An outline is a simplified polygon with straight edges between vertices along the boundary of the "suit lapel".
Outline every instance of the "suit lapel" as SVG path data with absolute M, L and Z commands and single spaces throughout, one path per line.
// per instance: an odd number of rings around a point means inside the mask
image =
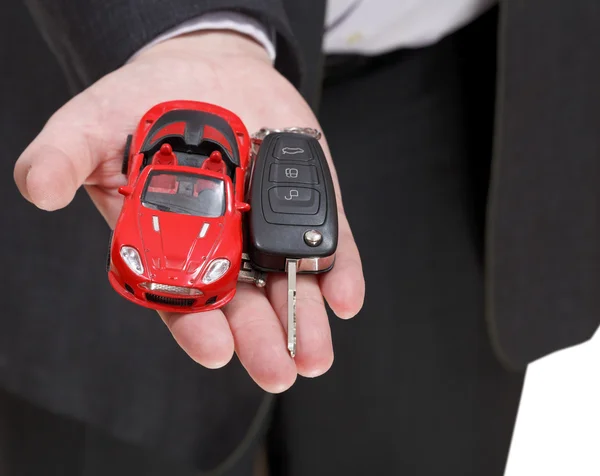
M 600 309 L 600 42 L 597 35 L 600 22 L 600 2 L 585 0 L 504 0 L 501 6 L 497 129 L 488 216 L 487 271 L 488 282 L 487 313 L 491 334 L 499 355 L 511 366 L 521 368 L 531 361 L 555 350 L 588 340 L 599 325 Z

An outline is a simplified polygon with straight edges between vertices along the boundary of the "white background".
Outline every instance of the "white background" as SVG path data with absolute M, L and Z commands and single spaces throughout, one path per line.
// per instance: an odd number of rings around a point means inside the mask
M 600 331 L 594 338 L 585 344 L 558 352 L 534 363 L 529 366 L 506 471 L 505 476 L 600 476 Z

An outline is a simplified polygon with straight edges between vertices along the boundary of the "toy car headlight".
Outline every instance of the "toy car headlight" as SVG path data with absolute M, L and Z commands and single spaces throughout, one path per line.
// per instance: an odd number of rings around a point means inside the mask
M 135 273 L 139 275 L 143 274 L 144 270 L 139 253 L 136 249 L 130 246 L 122 246 L 120 252 L 120 254 L 123 260 L 131 270 Z
M 209 284 L 219 279 L 226 273 L 230 266 L 229 260 L 223 258 L 219 258 L 212 261 L 209 266 L 202 279 L 203 284 Z

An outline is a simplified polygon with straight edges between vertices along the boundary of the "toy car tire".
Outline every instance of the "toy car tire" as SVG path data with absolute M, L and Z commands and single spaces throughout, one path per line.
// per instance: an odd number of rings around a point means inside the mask
M 122 173 L 127 176 L 128 169 L 128 165 L 130 152 L 132 141 L 133 136 L 128 134 L 127 138 L 124 153 L 122 168 Z
M 108 248 L 106 262 L 106 270 L 107 274 L 110 270 L 111 260 L 111 253 L 112 241 L 114 232 L 112 230 L 109 237 L 109 239 Z

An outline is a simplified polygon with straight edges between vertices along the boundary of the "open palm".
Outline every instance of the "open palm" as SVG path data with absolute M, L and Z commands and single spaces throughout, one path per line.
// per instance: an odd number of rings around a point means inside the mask
M 15 167 L 15 179 L 22 195 L 41 209 L 56 210 L 69 204 L 80 186 L 84 185 L 96 206 L 113 229 L 123 201 L 117 190 L 126 181 L 121 169 L 125 139 L 135 128 L 142 115 L 155 104 L 173 99 L 189 99 L 218 104 L 238 114 L 251 132 L 265 126 L 275 127 L 298 126 L 318 128 L 318 124 L 310 109 L 293 87 L 274 70 L 261 47 L 250 40 L 232 33 L 215 32 L 192 35 L 167 41 L 143 53 L 133 61 L 102 79 L 72 100 L 55 113 L 38 136 L 22 154 Z M 235 298 L 221 310 L 192 314 L 159 313 L 178 343 L 195 361 L 209 368 L 219 368 L 231 360 L 234 350 L 253 379 L 268 392 L 280 392 L 290 387 L 298 375 L 317 376 L 327 371 L 334 360 L 331 337 L 323 296 L 338 317 L 350 318 L 360 310 L 364 297 L 364 282 L 359 254 L 343 211 L 333 164 L 329 162 L 337 189 L 340 220 L 339 243 L 335 268 L 323 276 L 298 276 L 298 350 L 295 360 L 288 355 L 285 333 L 286 319 L 286 281 L 283 276 L 271 275 L 265 290 L 240 282 Z

